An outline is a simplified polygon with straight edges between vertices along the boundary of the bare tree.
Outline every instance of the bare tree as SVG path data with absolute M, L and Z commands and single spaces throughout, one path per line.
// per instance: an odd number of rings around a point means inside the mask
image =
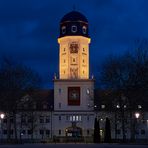
M 38 74 L 28 67 L 21 64 L 16 63 L 12 61 L 7 58 L 4 58 L 0 70 L 0 103 L 4 105 L 0 106 L 1 110 L 5 111 L 7 113 L 8 129 L 8 140 L 10 140 L 10 120 L 10 116 L 12 116 L 14 120 L 14 128 L 15 138 L 17 141 L 17 131 L 16 116 L 18 108 L 18 105 L 21 100 L 22 96 L 28 92 L 33 90 L 39 88 L 41 84 L 41 80 Z
M 133 116 L 133 112 L 137 107 L 138 104 L 142 104 L 145 109 L 148 105 L 148 103 L 146 99 L 145 99 L 148 95 L 148 48 L 147 44 L 141 44 L 139 46 L 133 53 L 125 53 L 124 55 L 116 57 L 111 57 L 104 63 L 101 74 L 101 81 L 105 88 L 113 91 L 116 95 L 116 102 L 120 109 L 119 110 L 118 114 L 120 114 L 122 124 L 122 128 L 123 140 L 125 140 L 125 111 L 129 110 L 130 114 L 131 124 L 131 128 L 132 130 L 132 125 L 133 119 L 132 121 Z M 127 98 L 125 99 L 122 98 Z

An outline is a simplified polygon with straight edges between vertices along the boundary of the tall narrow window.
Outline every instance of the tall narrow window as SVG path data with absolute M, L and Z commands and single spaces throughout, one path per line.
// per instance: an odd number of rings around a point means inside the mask
M 61 109 L 61 103 L 59 103 L 59 109 Z
M 26 130 L 22 130 L 21 134 L 24 135 L 26 134 Z
M 59 130 L 59 135 L 61 135 L 61 130 Z
M 45 119 L 46 123 L 48 123 L 50 122 L 50 116 L 46 116 L 46 121 Z
M 69 120 L 69 116 L 67 114 L 66 118 L 67 122 Z
M 40 123 L 44 123 L 44 117 L 42 116 L 40 116 Z
M 40 135 L 44 135 L 44 130 L 40 130 Z
M 79 116 L 77 114 L 76 119 L 76 121 L 79 121 Z
M 46 135 L 49 136 L 50 134 L 50 130 L 46 130 Z
M 59 88 L 59 94 L 61 94 L 61 88 Z
M 86 26 L 83 26 L 82 30 L 84 35 L 85 33 L 86 35 Z
M 10 130 L 10 134 L 13 135 L 14 131 L 13 133 L 13 130 Z
M 3 134 L 6 135 L 7 134 L 7 130 L 3 130 Z
M 80 115 L 79 117 L 79 121 L 82 121 L 82 117 Z
M 145 135 L 145 130 L 143 129 L 141 129 L 141 135 Z
M 32 130 L 28 130 L 27 132 L 29 136 L 30 135 L 32 134 Z
M 75 118 L 77 117 L 73 116 L 73 121 L 77 120 Z
M 87 130 L 87 135 L 89 135 L 89 130 Z
M 89 121 L 89 114 L 87 117 L 87 121 Z

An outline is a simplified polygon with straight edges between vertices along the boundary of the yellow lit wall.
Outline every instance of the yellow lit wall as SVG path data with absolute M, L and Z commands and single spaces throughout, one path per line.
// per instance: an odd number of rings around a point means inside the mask
M 89 79 L 89 50 L 90 38 L 85 37 L 81 36 L 68 36 L 64 37 L 58 38 L 58 42 L 60 46 L 59 51 L 59 75 L 60 79 Z M 77 50 L 79 51 L 77 53 L 76 49 Z M 77 49 L 76 48 L 77 45 Z

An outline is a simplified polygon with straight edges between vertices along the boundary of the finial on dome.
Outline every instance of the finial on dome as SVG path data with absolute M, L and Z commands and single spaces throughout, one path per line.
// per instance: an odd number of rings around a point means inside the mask
M 54 79 L 57 79 L 57 76 L 55 72 L 54 75 Z
M 76 7 L 74 3 L 73 7 L 73 11 L 76 11 Z
M 94 79 L 94 75 L 92 73 L 91 78 L 92 79 Z

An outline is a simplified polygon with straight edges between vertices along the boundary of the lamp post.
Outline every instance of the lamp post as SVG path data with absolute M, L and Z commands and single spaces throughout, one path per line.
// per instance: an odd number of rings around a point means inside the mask
M 5 117 L 5 114 L 4 113 L 0 113 L 0 123 L 1 135 L 1 143 L 2 141 L 2 134 L 3 136 L 2 129 L 2 121 Z
M 117 139 L 117 124 L 118 116 L 119 116 L 121 120 L 122 134 L 122 139 L 124 143 L 126 141 L 126 137 L 125 128 L 126 128 L 125 123 L 126 125 L 125 120 L 127 115 L 126 112 L 129 107 L 129 103 L 128 99 L 125 95 L 121 93 L 119 97 L 117 99 L 116 97 L 114 101 L 115 105 L 115 139 Z
M 98 119 L 97 112 L 97 105 L 92 105 L 88 104 L 88 108 L 94 109 L 93 110 L 95 113 L 94 117 L 95 115 L 94 119 Z M 95 128 L 96 127 L 92 128 L 92 131 L 95 132 Z M 94 124 L 95 124 L 95 123 L 94 122 Z
M 148 138 L 148 119 L 146 120 L 147 128 L 147 140 Z
M 138 120 L 140 116 L 140 114 L 141 113 L 137 112 L 133 115 L 135 115 L 135 120 L 136 118 L 135 123 L 135 138 L 137 141 L 137 137 L 136 134 L 138 133 L 136 133 L 138 125 Z
M 95 113 L 95 117 L 97 117 L 97 112 L 98 106 L 96 105 L 92 105 L 88 104 L 88 106 L 87 104 L 88 108 L 94 109 L 93 110 Z
M 51 141 L 53 136 L 52 133 L 53 135 L 52 130 L 52 112 L 53 106 L 51 104 L 50 108 L 51 116 L 50 115 L 51 121 L 50 119 L 51 125 Z
M 135 113 L 135 117 L 137 120 L 140 116 L 140 113 L 136 112 L 138 113 Z

